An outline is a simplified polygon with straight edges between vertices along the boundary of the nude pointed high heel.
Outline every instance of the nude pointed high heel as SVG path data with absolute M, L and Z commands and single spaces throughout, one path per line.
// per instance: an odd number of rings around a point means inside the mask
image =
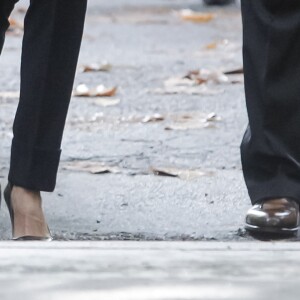
M 12 229 L 12 233 L 13 237 L 12 240 L 17 241 L 52 241 L 53 239 L 51 235 L 51 233 L 48 226 L 49 235 L 44 237 L 34 236 L 26 236 L 14 237 L 14 213 L 11 200 L 12 185 L 9 182 L 4 191 L 4 198 L 9 211 L 11 221 Z

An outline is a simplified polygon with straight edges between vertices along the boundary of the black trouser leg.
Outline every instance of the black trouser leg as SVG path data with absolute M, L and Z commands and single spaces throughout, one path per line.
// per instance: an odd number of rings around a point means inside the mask
M 249 118 L 249 125 L 244 137 L 241 147 L 242 161 L 245 180 L 253 204 L 263 199 L 282 197 L 290 197 L 300 201 L 300 56 L 300 0 L 242 0 L 242 7 L 244 31 L 244 58 L 246 99 Z
M 0 5 L 0 55 L 1 53 L 3 48 L 5 37 L 5 33 L 9 26 L 9 24 L 8 19 L 13 9 L 15 4 L 18 0 L 1 0 Z
M 55 188 L 56 176 L 59 162 L 62 136 L 69 104 L 82 36 L 87 0 L 31 0 L 29 9 L 25 19 L 21 74 L 21 94 L 13 129 L 14 133 L 11 155 L 11 166 L 8 180 L 13 184 L 30 189 L 44 191 L 51 191 Z M 5 2 L 9 0 L 0 0 Z

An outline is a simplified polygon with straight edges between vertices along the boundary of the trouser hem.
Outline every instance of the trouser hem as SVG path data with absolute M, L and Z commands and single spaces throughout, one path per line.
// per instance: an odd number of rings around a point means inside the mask
M 51 192 L 55 189 L 57 173 L 60 159 L 61 151 L 60 149 L 56 150 L 52 150 L 36 148 L 31 148 L 26 145 L 19 144 L 14 140 L 12 144 L 11 153 L 11 164 L 8 179 L 12 184 L 28 189 L 38 191 Z
M 277 177 L 275 178 L 264 182 L 253 184 L 248 183 L 248 189 L 250 198 L 253 205 L 262 201 L 262 200 L 282 198 L 290 198 L 295 200 L 300 205 L 300 182 L 295 182 L 289 178 L 283 177 Z

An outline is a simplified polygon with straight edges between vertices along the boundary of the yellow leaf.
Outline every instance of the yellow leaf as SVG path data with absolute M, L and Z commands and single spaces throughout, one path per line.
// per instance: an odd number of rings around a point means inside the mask
M 215 15 L 210 13 L 206 13 L 196 12 L 192 10 L 188 9 L 185 9 L 180 12 L 180 16 L 182 20 L 194 22 L 199 23 L 203 23 L 211 21 L 213 18 L 214 20 Z

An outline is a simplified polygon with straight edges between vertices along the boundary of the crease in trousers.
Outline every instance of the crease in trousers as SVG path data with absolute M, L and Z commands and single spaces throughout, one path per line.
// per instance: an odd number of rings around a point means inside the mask
M 243 170 L 250 197 L 253 204 L 265 199 L 281 197 L 289 197 L 295 199 L 299 204 L 300 198 L 300 0 L 242 0 L 242 10 L 244 42 L 243 50 L 244 60 L 246 102 L 248 111 L 249 123 L 241 145 L 241 151 Z
M 52 192 L 55 188 L 57 172 L 60 158 L 62 137 L 72 91 L 83 31 L 87 0 L 31 0 L 30 5 L 25 18 L 22 51 L 21 76 L 20 99 L 13 126 L 14 137 L 12 142 L 9 180 L 12 184 L 33 190 Z M 0 0 L 0 54 L 2 50 L 5 37 L 5 33 L 9 26 L 8 19 L 17 0 Z

